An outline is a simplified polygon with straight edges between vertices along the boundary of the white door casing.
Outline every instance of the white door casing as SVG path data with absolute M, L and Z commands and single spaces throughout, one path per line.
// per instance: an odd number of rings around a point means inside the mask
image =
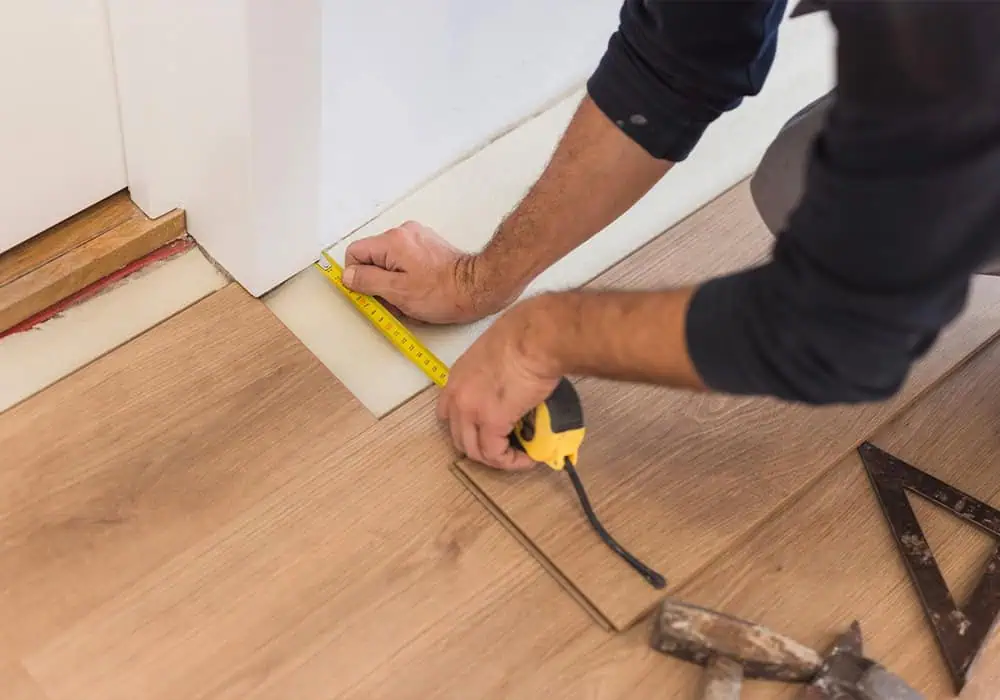
M 108 0 L 116 59 L 130 191 L 136 204 L 152 217 L 177 207 L 186 209 L 188 231 L 210 255 L 252 293 L 259 295 L 318 257 L 318 231 L 320 124 L 320 26 L 321 0 Z
M 126 173 L 118 111 L 113 57 L 104 0 L 1 0 L 0 5 L 0 205 L 0 253 L 126 186 Z

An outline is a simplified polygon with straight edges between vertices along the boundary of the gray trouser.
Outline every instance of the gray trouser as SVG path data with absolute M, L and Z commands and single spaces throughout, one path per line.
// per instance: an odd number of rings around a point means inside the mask
M 779 235 L 786 225 L 791 212 L 795 209 L 803 193 L 808 159 L 811 147 L 816 136 L 822 130 L 828 112 L 833 103 L 833 91 L 804 107 L 784 125 L 766 151 L 750 181 L 751 194 L 756 207 L 763 221 L 774 235 Z M 989 261 L 978 269 L 977 273 L 1000 276 L 1000 259 Z

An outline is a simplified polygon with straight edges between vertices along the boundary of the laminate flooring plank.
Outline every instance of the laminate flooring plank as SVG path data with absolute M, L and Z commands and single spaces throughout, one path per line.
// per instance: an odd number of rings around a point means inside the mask
M 13 662 L 5 662 L 0 658 L 0 696 L 5 700 L 49 700 L 20 664 Z
M 62 255 L 126 221 L 143 215 L 131 200 L 125 190 L 111 196 L 5 252 L 0 255 L 0 287 L 41 267 Z
M 673 679 L 676 668 L 650 650 L 644 640 L 633 634 L 639 626 L 621 634 L 612 634 L 595 625 L 590 617 L 561 591 L 557 582 L 537 566 L 532 575 L 519 580 L 500 582 L 471 609 L 463 604 L 446 623 L 438 624 L 400 649 L 346 693 L 332 693 L 327 697 L 374 700 L 431 700 L 446 699 L 507 700 L 513 698 L 559 700 L 657 700 L 676 685 Z M 289 695 L 274 687 L 247 700 L 283 700 Z M 326 656 L 313 660 L 314 673 L 319 677 Z M 295 697 L 315 697 L 301 692 Z
M 943 661 L 859 457 L 852 453 L 806 492 L 800 500 L 770 520 L 748 539 L 684 586 L 677 595 L 683 599 L 753 619 L 780 630 L 809 645 L 820 646 L 855 617 L 860 621 L 868 653 L 891 668 L 931 699 L 951 697 L 951 683 Z M 909 410 L 871 436 L 873 444 L 995 507 L 1000 507 L 1000 472 L 997 468 L 1000 440 L 997 426 L 1000 415 L 1000 343 L 994 343 Z M 952 515 L 928 518 L 922 508 L 917 515 L 946 578 L 954 589 L 966 590 L 982 573 L 985 558 L 979 531 Z M 967 697 L 1000 698 L 1000 639 L 994 639 L 990 652 L 981 658 Z M 761 692 L 746 697 L 789 697 Z M 678 692 L 661 697 L 686 697 Z
M 9 646 L 21 657 L 44 645 L 89 612 L 117 596 L 294 478 L 304 467 L 301 425 L 311 425 L 310 438 L 330 450 L 374 424 L 374 420 L 259 301 L 234 283 L 0 415 L 0 614 Z
M 666 594 L 674 591 L 787 500 L 811 483 L 853 447 L 1000 331 L 1000 278 L 977 277 L 965 314 L 944 333 L 933 350 L 916 366 L 903 390 L 889 402 L 859 406 L 813 408 L 766 399 L 705 395 L 592 379 L 577 382 L 589 428 L 578 469 L 602 522 L 625 547 L 668 578 L 668 591 L 655 590 L 597 539 L 583 515 L 568 478 L 547 468 L 511 474 L 464 461 L 458 465 L 478 488 L 617 630 L 628 628 Z M 758 219 L 745 185 L 738 186 L 596 280 L 594 287 L 652 288 L 683 283 L 762 259 L 772 240 Z
M 593 624 L 446 469 L 455 454 L 433 412 L 433 394 L 425 394 L 338 449 L 309 429 L 300 429 L 297 457 L 302 473 L 211 537 L 204 539 L 87 615 L 24 661 L 53 700 L 174 699 L 318 698 L 368 697 L 355 691 L 371 673 L 393 672 L 397 657 L 413 645 L 441 656 L 412 682 L 425 688 L 465 680 L 464 688 L 500 685 L 508 668 L 529 662 Z M 497 600 L 516 599 L 523 590 L 529 596 L 514 630 Z M 454 643 L 458 629 L 467 643 L 482 622 L 501 639 L 491 638 L 491 645 Z M 512 634 L 540 625 L 537 641 Z

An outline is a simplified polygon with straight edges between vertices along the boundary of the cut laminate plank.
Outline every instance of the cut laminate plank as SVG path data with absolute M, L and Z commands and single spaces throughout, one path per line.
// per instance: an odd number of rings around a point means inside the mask
M 589 379 L 577 383 L 589 425 L 579 470 L 599 516 L 613 535 L 642 560 L 669 578 L 668 591 L 656 591 L 599 541 L 588 525 L 566 475 L 542 468 L 525 473 L 507 473 L 463 461 L 460 466 L 474 483 L 616 629 L 625 629 L 665 595 L 682 584 L 791 495 L 801 490 L 846 452 L 1000 330 L 1000 279 L 976 278 L 967 310 L 916 367 L 903 390 L 890 402 L 860 406 L 814 408 L 762 399 L 706 395 Z M 678 284 L 754 262 L 766 253 L 770 240 L 753 208 L 743 184 L 597 279 L 594 287 L 649 288 Z
M 27 330 L 0 337 L 0 413 L 25 399 L 226 285 L 228 280 L 197 248 L 191 248 L 175 256 L 155 262 L 103 289 L 93 297 L 72 306 Z
M 60 248 L 61 253 L 21 274 L 11 274 L 9 281 L 0 286 L 0 333 L 158 248 L 185 234 L 185 218 L 183 210 L 176 210 L 154 220 L 141 216 L 130 216 L 107 228 L 108 222 L 122 215 L 120 200 L 111 199 L 105 204 L 107 211 L 92 213 L 78 222 L 69 222 L 47 235 L 40 243 L 50 254 Z M 12 267 L 26 270 L 23 251 Z M 89 239 L 83 229 L 100 232 Z
M 475 485 L 464 471 L 456 464 L 451 467 L 453 474 L 469 489 L 472 494 L 508 531 L 511 535 L 534 555 L 543 569 L 558 581 L 561 586 L 583 607 L 586 612 L 606 630 L 611 632 L 611 626 L 603 615 L 584 597 L 580 593 L 548 559 L 537 554 L 530 540 L 511 523 L 503 514 Z
M 162 565 L 287 482 L 304 466 L 298 428 L 306 422 L 315 427 L 314 439 L 328 450 L 372 425 L 373 419 L 259 301 L 234 283 L 0 416 L 0 614 L 9 646 L 22 657 Z
M 721 117 L 707 131 L 690 158 L 670 171 L 652 190 L 617 220 L 542 273 L 525 292 L 525 296 L 584 284 L 751 173 L 773 137 L 787 119 L 828 90 L 834 82 L 834 33 L 820 15 L 792 20 L 782 32 L 775 64 L 760 95 Z M 480 250 L 543 170 L 585 91 L 579 90 L 560 103 L 493 142 L 423 186 L 332 247 L 331 255 L 342 264 L 347 245 L 356 239 L 377 234 L 412 219 L 432 227 L 459 249 Z M 352 304 L 339 296 L 312 266 L 267 296 L 267 302 L 279 317 L 375 415 L 382 416 L 429 385 L 427 377 L 408 362 L 363 318 Z M 412 329 L 445 363 L 452 363 L 493 322 L 494 316 L 466 326 L 431 326 L 414 324 Z
M 0 255 L 0 288 L 22 276 L 33 271 L 75 248 L 132 218 L 143 215 L 130 199 L 127 191 L 123 190 L 95 204 Z

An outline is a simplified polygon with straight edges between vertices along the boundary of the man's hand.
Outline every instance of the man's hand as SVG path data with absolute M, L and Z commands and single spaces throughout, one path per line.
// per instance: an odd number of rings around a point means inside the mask
M 558 384 L 560 375 L 548 368 L 549 363 L 532 357 L 525 344 L 525 335 L 531 322 L 522 310 L 526 305 L 518 305 L 494 323 L 459 359 L 451 370 L 448 382 L 438 399 L 438 419 L 448 422 L 455 447 L 472 460 L 501 469 L 513 470 L 531 468 L 535 463 L 525 453 L 510 446 L 508 437 L 518 420 L 548 397 Z
M 469 323 L 497 312 L 513 300 L 498 286 L 477 278 L 476 257 L 462 252 L 429 228 L 412 221 L 378 235 L 356 241 L 346 249 L 343 284 L 354 291 L 379 297 L 414 319 L 431 323 Z
M 685 347 L 685 311 L 695 288 L 689 288 L 644 292 L 564 292 L 543 294 L 521 302 L 504 314 L 456 362 L 438 401 L 438 418 L 448 422 L 455 447 L 473 460 L 502 469 L 523 469 L 534 464 L 525 454 L 509 447 L 508 437 L 517 421 L 549 396 L 562 376 L 591 376 L 620 381 L 650 383 L 697 391 L 706 390 L 695 370 Z
M 414 319 L 435 323 L 467 323 L 495 314 L 514 302 L 539 274 L 623 214 L 665 174 L 672 164 L 652 157 L 603 114 L 588 96 L 584 98 L 541 176 L 511 214 L 504 219 L 482 251 L 472 255 L 461 252 L 427 227 L 411 221 L 377 236 L 356 241 L 347 248 L 344 282 L 349 289 L 380 297 Z

